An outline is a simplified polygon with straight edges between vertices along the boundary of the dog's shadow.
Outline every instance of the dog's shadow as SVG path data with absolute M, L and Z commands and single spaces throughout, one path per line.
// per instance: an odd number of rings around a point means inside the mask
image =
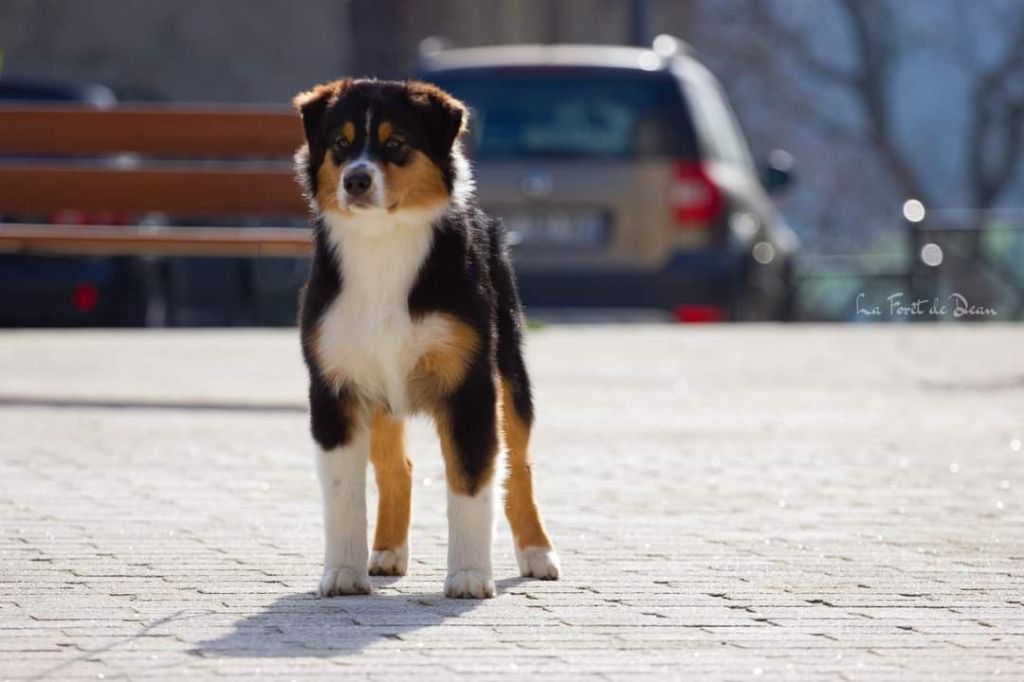
M 375 581 L 376 594 L 369 596 L 352 596 L 323 599 L 310 592 L 283 595 L 259 613 L 242 617 L 228 634 L 198 643 L 189 653 L 204 657 L 309 657 L 357 654 L 369 645 L 379 641 L 400 639 L 403 633 L 435 626 L 460 617 L 484 603 L 479 600 L 448 599 L 441 593 L 397 593 L 386 588 L 394 581 Z M 522 577 L 497 581 L 499 593 L 522 582 Z

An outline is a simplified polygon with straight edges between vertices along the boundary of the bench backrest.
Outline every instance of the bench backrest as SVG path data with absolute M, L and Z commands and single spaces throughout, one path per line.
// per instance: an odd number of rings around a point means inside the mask
M 0 108 L 0 214 L 47 214 L 60 210 L 111 211 L 135 214 L 157 211 L 180 218 L 218 216 L 300 217 L 308 212 L 293 177 L 291 157 L 302 140 L 302 126 L 291 109 L 230 109 L 136 106 L 107 110 L 30 106 L 4 106 Z

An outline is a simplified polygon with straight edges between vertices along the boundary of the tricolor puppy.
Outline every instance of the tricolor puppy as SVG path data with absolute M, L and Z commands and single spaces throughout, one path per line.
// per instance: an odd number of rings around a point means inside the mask
M 501 225 L 474 206 L 472 180 L 458 140 L 468 118 L 464 105 L 436 87 L 422 83 L 347 79 L 321 85 L 296 97 L 308 142 L 297 154 L 299 174 L 314 213 L 315 251 L 301 306 L 302 349 L 309 370 L 312 437 L 317 442 L 327 548 L 319 593 L 324 596 L 371 593 L 368 575 L 405 575 L 408 565 L 412 467 L 404 448 L 403 417 L 420 411 L 435 419 L 447 472 L 449 537 L 446 596 L 481 599 L 495 595 L 491 557 L 495 499 L 494 487 L 499 451 L 507 450 L 506 515 L 512 527 L 521 574 L 543 579 L 557 579 L 560 565 L 533 498 L 528 439 L 533 415 L 529 380 L 522 356 L 523 317 Z M 374 463 L 380 498 L 372 556 L 367 550 L 366 461 Z

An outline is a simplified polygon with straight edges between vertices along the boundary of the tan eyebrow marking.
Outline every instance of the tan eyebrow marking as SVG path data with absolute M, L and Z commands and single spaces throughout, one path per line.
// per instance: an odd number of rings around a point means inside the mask
M 355 127 L 354 122 L 348 121 L 343 124 L 341 130 L 342 134 L 348 143 L 352 143 L 354 141 L 355 133 Z
M 392 136 L 393 132 L 393 127 L 391 123 L 385 121 L 380 124 L 378 128 L 378 138 L 380 142 L 384 142 Z

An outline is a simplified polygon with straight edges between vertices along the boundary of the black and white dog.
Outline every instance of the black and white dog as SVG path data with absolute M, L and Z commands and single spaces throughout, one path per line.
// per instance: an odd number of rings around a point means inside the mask
M 308 141 L 297 153 L 298 172 L 314 214 L 315 250 L 301 305 L 301 343 L 309 372 L 312 435 L 318 445 L 319 474 L 323 495 L 326 548 L 320 595 L 370 594 L 369 575 L 403 575 L 407 572 L 412 468 L 404 449 L 403 416 L 422 411 L 435 419 L 447 470 L 449 536 L 446 596 L 479 599 L 495 595 L 491 556 L 495 501 L 494 486 L 499 452 L 507 452 L 505 512 L 512 528 L 521 575 L 550 580 L 559 577 L 559 562 L 533 498 L 528 441 L 533 414 L 530 384 L 522 355 L 523 315 L 501 225 L 474 206 L 472 179 L 458 139 L 468 119 L 465 105 L 435 86 L 424 83 L 345 79 L 318 86 L 295 97 Z M 367 550 L 366 461 L 373 461 L 380 498 L 372 556 Z

